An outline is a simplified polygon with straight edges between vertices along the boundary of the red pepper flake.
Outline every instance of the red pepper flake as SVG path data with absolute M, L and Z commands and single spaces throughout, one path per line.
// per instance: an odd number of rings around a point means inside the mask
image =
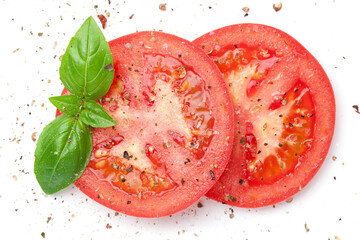
M 115 110 L 119 108 L 119 106 L 117 105 L 112 105 L 109 109 L 110 112 L 114 112 Z
M 129 16 L 129 19 L 132 19 L 134 16 L 134 14 L 133 14 Z
M 358 105 L 353 105 L 352 107 L 354 108 L 356 113 L 360 114 L 359 108 Z
M 107 229 L 111 229 L 112 227 L 108 222 L 106 226 Z
M 107 22 L 107 19 L 104 15 L 100 14 L 102 15 L 97 15 L 97 16 L 99 19 L 102 25 L 102 27 L 104 30 Z

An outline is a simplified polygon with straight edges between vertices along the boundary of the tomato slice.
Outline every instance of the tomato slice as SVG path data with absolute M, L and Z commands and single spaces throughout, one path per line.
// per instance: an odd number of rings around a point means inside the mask
M 256 24 L 240 24 L 222 28 L 206 34 L 195 40 L 195 44 L 205 51 L 219 68 L 223 75 L 230 92 L 234 106 L 235 116 L 235 139 L 230 161 L 224 173 L 219 180 L 206 195 L 212 199 L 232 205 L 242 207 L 259 207 L 273 204 L 285 200 L 302 189 L 313 177 L 319 169 L 326 157 L 333 136 L 335 120 L 335 103 L 334 94 L 328 77 L 316 59 L 299 43 L 289 35 L 277 29 L 267 26 Z
M 208 191 L 222 174 L 228 161 L 233 143 L 234 129 L 233 109 L 231 99 L 220 72 L 214 63 L 196 46 L 186 40 L 160 32 L 141 32 L 122 37 L 109 42 L 114 61 L 115 77 L 108 93 L 98 101 L 103 107 L 117 122 L 117 127 L 93 130 L 93 149 L 89 165 L 81 177 L 75 183 L 77 187 L 92 199 L 114 210 L 130 215 L 141 217 L 160 217 L 175 213 L 191 205 Z

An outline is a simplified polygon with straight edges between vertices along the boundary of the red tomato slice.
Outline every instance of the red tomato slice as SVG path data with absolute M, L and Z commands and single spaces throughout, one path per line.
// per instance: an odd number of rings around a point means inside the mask
M 203 51 L 190 42 L 172 35 L 159 32 L 141 32 L 122 37 L 109 42 L 114 61 L 115 75 L 114 81 L 108 93 L 98 101 L 118 123 L 116 127 L 93 130 L 93 150 L 89 164 L 82 176 L 76 182 L 76 186 L 92 199 L 114 210 L 130 215 L 141 217 L 159 217 L 175 213 L 191 205 L 208 191 L 222 174 L 230 156 L 233 143 L 234 129 L 233 109 L 230 96 L 219 70 Z
M 255 24 L 240 24 L 226 27 L 207 33 L 193 42 L 204 50 L 213 60 L 222 72 L 230 92 L 233 101 L 235 113 L 235 136 L 233 149 L 230 161 L 224 173 L 212 189 L 207 193 L 208 197 L 227 204 L 242 207 L 259 207 L 274 204 L 288 198 L 302 189 L 313 177 L 319 169 L 326 157 L 333 136 L 335 120 L 335 103 L 334 94 L 328 77 L 318 62 L 302 45 L 289 35 L 272 27 Z

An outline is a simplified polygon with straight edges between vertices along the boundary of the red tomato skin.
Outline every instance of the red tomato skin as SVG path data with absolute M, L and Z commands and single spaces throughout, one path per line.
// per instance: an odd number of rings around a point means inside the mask
M 282 72 L 286 77 L 299 78 L 309 87 L 311 92 L 316 111 L 316 115 L 312 146 L 300 160 L 301 164 L 293 171 L 273 184 L 267 185 L 266 184 L 248 187 L 239 184 L 239 179 L 241 179 L 241 170 L 240 163 L 236 162 L 231 158 L 228 165 L 220 179 L 206 195 L 208 198 L 234 206 L 248 208 L 254 208 L 272 205 L 285 200 L 302 190 L 309 182 L 319 170 L 325 159 L 329 150 L 334 132 L 335 122 L 335 114 L 336 110 L 334 93 L 330 82 L 324 70 L 317 60 L 296 40 L 285 32 L 269 26 L 257 24 L 238 24 L 221 28 L 210 32 L 193 41 L 198 46 L 206 52 L 211 57 L 221 53 L 226 48 L 235 44 L 243 44 L 251 48 L 255 48 L 259 47 L 275 51 L 278 50 L 282 52 L 281 60 L 285 61 L 284 67 L 276 69 L 277 72 Z M 292 83 L 282 83 L 283 91 L 290 88 Z M 296 63 L 297 69 L 291 69 L 287 70 L 285 65 L 290 65 Z M 231 195 L 236 201 L 225 201 L 223 197 Z M 269 75 L 273 74 L 269 71 Z
M 141 197 L 135 194 L 129 194 L 124 191 L 114 189 L 107 181 L 101 180 L 87 167 L 82 175 L 75 183 L 78 189 L 97 202 L 116 211 L 129 215 L 148 218 L 161 217 L 176 213 L 190 206 L 205 194 L 219 178 L 223 172 L 230 156 L 233 143 L 234 129 L 234 123 L 233 108 L 229 94 L 220 71 L 204 52 L 188 41 L 166 33 L 145 31 L 132 34 L 118 38 L 109 42 L 110 48 L 113 55 L 115 73 L 114 84 L 117 76 L 128 77 L 132 74 L 141 74 L 143 69 L 138 72 L 129 72 L 128 67 L 130 63 L 143 60 L 142 57 L 144 53 L 165 55 L 179 59 L 185 64 L 192 67 L 196 72 L 206 83 L 209 87 L 213 112 L 215 120 L 213 130 L 219 132 L 213 138 L 204 155 L 197 163 L 186 163 L 182 169 L 170 169 L 173 179 L 187 178 L 185 182 L 177 182 L 176 189 Z M 93 146 L 104 139 L 103 134 L 93 134 Z M 96 130 L 106 135 L 110 128 Z M 62 94 L 70 94 L 65 88 Z M 57 116 L 61 113 L 57 110 Z M 212 176 L 208 173 L 212 170 Z

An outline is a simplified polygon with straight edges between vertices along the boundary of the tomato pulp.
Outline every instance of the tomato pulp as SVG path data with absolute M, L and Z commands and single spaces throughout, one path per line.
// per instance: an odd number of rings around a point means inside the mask
M 256 24 L 240 24 L 226 27 L 207 33 L 193 42 L 206 52 L 223 74 L 233 102 L 235 114 L 235 132 L 234 145 L 229 163 L 220 179 L 206 195 L 212 199 L 232 205 L 242 207 L 259 207 L 274 204 L 288 198 L 302 189 L 313 177 L 319 169 L 326 157 L 333 136 L 335 121 L 335 103 L 334 94 L 329 80 L 323 69 L 317 61 L 302 45 L 289 35 L 277 29 L 268 26 Z
M 93 130 L 93 150 L 89 164 L 82 176 L 75 183 L 78 188 L 92 199 L 114 210 L 130 215 L 142 217 L 160 217 L 175 213 L 191 205 L 210 189 L 223 172 L 231 152 L 233 141 L 233 111 L 231 99 L 220 72 L 214 63 L 196 46 L 186 40 L 160 32 L 141 32 L 122 37 L 109 42 L 114 61 L 115 77 L 108 93 L 97 102 L 118 122 L 115 127 Z M 66 89 L 63 94 L 67 94 Z

